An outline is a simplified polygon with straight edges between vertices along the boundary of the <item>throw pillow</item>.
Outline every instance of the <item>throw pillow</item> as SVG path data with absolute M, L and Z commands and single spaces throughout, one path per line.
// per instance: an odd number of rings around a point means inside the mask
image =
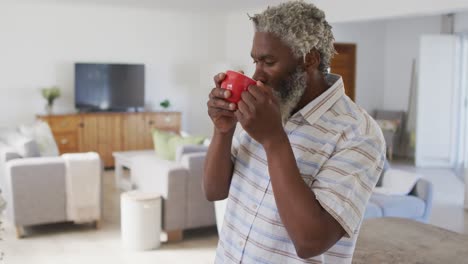
M 7 144 L 0 139 L 0 152 L 1 158 L 0 163 L 4 161 L 4 155 L 9 152 L 17 152 L 13 147 Z
M 205 138 L 201 136 L 188 136 L 184 137 L 176 136 L 178 137 L 174 137 L 169 140 L 169 144 L 171 152 L 171 160 L 175 160 L 176 158 L 176 153 L 177 149 L 181 146 L 188 145 L 201 145 L 203 142 Z
M 36 142 L 32 139 L 23 135 L 20 133 L 13 130 L 9 131 L 11 132 L 6 133 L 3 135 L 4 139 L 3 139 L 7 145 L 11 146 L 18 155 L 25 158 L 32 157 L 36 157 L 40 156 L 39 148 Z
M 175 161 L 179 162 L 182 161 L 182 157 L 187 154 L 197 153 L 201 153 L 205 152 L 206 153 L 208 149 L 208 146 L 204 146 L 203 144 L 186 144 L 176 147 Z
M 8 140 L 9 135 L 16 132 L 16 129 L 7 127 L 0 127 L 0 141 L 1 141 L 6 144 Z
M 154 129 L 152 133 L 152 136 L 155 150 L 156 154 L 159 158 L 166 159 L 170 159 L 171 155 L 171 153 L 169 143 L 169 139 L 173 137 L 178 136 L 174 133 L 168 132 L 155 129 Z
M 155 129 L 153 132 L 153 140 L 156 153 L 158 157 L 165 159 L 174 161 L 176 157 L 176 151 L 179 146 L 184 145 L 198 145 L 202 144 L 205 138 L 201 136 L 191 136 L 187 135 L 184 137 L 174 133 L 157 130 Z
M 3 168 L 3 165 L 4 163 L 13 159 L 22 158 L 22 157 L 15 148 L 1 141 L 0 142 L 0 158 L 1 156 L 0 163 L 0 168 Z
M 382 187 L 376 187 L 374 191 L 377 193 L 380 193 L 390 195 L 408 195 L 414 187 L 416 183 L 421 177 L 419 174 L 413 173 L 395 169 L 389 169 L 384 173 L 382 181 Z
M 40 155 L 45 157 L 46 156 L 59 156 L 59 151 L 51 130 L 49 126 L 46 122 L 39 120 L 34 123 L 35 124 L 29 125 L 23 125 L 19 126 L 19 131 L 24 135 L 35 140 L 39 148 Z

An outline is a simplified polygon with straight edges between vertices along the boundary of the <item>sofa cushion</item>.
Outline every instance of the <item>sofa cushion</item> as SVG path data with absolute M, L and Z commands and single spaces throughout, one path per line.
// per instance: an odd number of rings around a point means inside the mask
M 378 206 L 375 204 L 371 202 L 369 202 L 366 208 L 364 216 L 365 219 L 370 218 L 375 218 L 382 217 L 382 209 Z
M 393 169 L 389 169 L 383 174 L 382 184 L 380 187 L 376 187 L 374 192 L 383 194 L 392 195 L 408 195 L 414 187 L 416 183 L 421 177 L 419 174 L 409 172 L 401 170 Z
M 415 196 L 409 195 L 405 196 L 395 195 L 391 195 L 377 194 L 375 193 L 371 195 L 370 202 L 376 205 L 381 208 L 384 217 L 393 217 L 414 218 L 418 218 L 422 217 L 425 211 L 425 201 Z
M 155 129 L 153 132 L 153 140 L 156 153 L 158 157 L 164 159 L 174 161 L 176 157 L 176 151 L 179 146 L 186 145 L 198 145 L 202 144 L 205 138 L 200 136 L 187 136 L 183 137 L 177 134 L 169 132 L 159 130 Z
M 20 155 L 25 158 L 34 157 L 40 157 L 40 154 L 39 147 L 36 142 L 32 139 L 25 139 L 25 140 L 15 145 L 15 147 Z
M 175 136 L 175 134 L 155 129 L 152 133 L 153 142 L 155 150 L 155 151 L 158 157 L 162 159 L 168 159 L 170 158 L 170 154 L 169 139 L 174 136 Z
M 170 146 L 173 157 L 175 160 L 175 155 L 176 151 L 180 146 L 189 145 L 202 145 L 205 138 L 201 136 L 189 136 L 185 137 L 175 136 L 177 137 L 172 137 L 169 141 Z
M 59 151 L 51 130 L 48 124 L 44 121 L 38 120 L 34 124 L 28 125 L 22 125 L 18 127 L 20 133 L 26 136 L 35 140 L 39 148 L 40 156 L 46 157 L 47 156 L 55 157 L 59 155 Z
M 208 148 L 207 146 L 201 145 L 194 145 L 189 144 L 185 145 L 182 145 L 177 147 L 176 152 L 175 161 L 180 162 L 183 156 L 184 155 L 194 153 L 207 152 Z
M 37 144 L 33 139 L 29 138 L 14 130 L 10 130 L 2 134 L 3 139 L 4 143 L 8 145 L 14 149 L 20 156 L 25 158 L 32 157 L 39 157 L 40 155 L 39 148 Z

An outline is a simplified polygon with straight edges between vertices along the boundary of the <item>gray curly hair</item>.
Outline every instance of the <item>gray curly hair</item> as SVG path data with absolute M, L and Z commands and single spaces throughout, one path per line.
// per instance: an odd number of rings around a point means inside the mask
M 292 49 L 293 53 L 297 58 L 304 57 L 314 48 L 319 52 L 321 60 L 319 67 L 320 71 L 326 75 L 332 58 L 336 52 L 333 45 L 334 41 L 334 37 L 331 30 L 332 28 L 326 20 L 324 12 L 312 4 L 306 3 L 303 1 L 292 1 L 273 7 L 269 7 L 260 14 L 256 14 L 249 18 L 254 22 L 255 31 L 272 33 L 281 39 L 287 45 Z

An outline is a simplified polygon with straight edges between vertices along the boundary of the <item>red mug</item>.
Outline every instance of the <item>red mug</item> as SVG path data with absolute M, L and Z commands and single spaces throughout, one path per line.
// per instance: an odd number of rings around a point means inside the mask
M 243 91 L 247 91 L 248 87 L 251 85 L 255 85 L 256 81 L 245 75 L 241 73 L 235 71 L 231 71 L 229 69 L 226 73 L 226 77 L 225 78 L 221 84 L 221 88 L 226 89 L 231 91 L 231 96 L 225 99 L 230 102 L 237 103 L 241 100 L 241 95 Z

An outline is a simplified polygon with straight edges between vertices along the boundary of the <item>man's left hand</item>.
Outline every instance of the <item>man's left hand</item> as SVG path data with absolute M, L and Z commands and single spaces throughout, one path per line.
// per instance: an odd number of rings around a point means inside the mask
M 242 100 L 238 102 L 238 109 L 235 113 L 238 120 L 246 132 L 254 139 L 258 142 L 263 145 L 267 144 L 285 135 L 281 118 L 281 114 L 278 99 L 272 94 L 272 88 L 267 86 L 258 80 L 257 85 L 253 85 L 248 88 L 248 91 L 243 92 L 241 96 Z

